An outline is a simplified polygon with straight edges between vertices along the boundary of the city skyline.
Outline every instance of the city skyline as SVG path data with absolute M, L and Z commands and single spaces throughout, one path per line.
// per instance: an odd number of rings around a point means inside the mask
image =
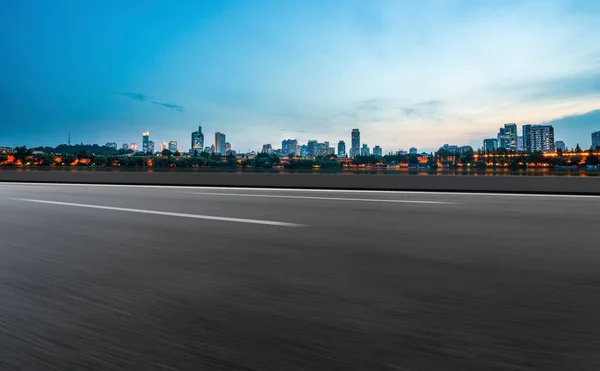
M 69 131 L 74 143 L 140 142 L 139 133 L 149 130 L 160 142 L 174 140 L 188 151 L 190 127 L 201 119 L 205 133 L 225 132 L 238 150 L 244 151 L 292 137 L 302 142 L 315 139 L 337 143 L 341 138 L 350 144 L 347 134 L 352 128 L 361 127 L 361 141 L 387 149 L 416 147 L 434 151 L 441 143 L 456 143 L 478 147 L 504 123 L 554 125 L 555 136 L 569 145 L 589 146 L 589 133 L 600 130 L 600 53 L 596 47 L 600 32 L 596 26 L 600 5 L 592 1 L 508 1 L 472 2 L 464 1 L 401 3 L 392 1 L 264 2 L 223 1 L 173 4 L 167 1 L 87 4 L 74 1 L 26 1 L 0 5 L 0 28 L 8 37 L 0 41 L 6 78 L 1 86 L 0 118 L 5 125 L 0 132 L 0 145 L 33 147 L 66 143 Z
M 142 143 L 141 148 L 136 142 L 124 143 L 122 149 L 145 153 L 158 153 L 166 149 L 184 154 L 198 154 L 202 152 L 215 153 L 223 156 L 231 154 L 268 153 L 276 153 L 283 156 L 292 155 L 304 157 L 314 157 L 335 154 L 342 157 L 348 157 L 390 154 L 403 153 L 417 154 L 417 147 L 410 147 L 407 152 L 402 148 L 392 148 L 385 150 L 379 145 L 374 145 L 372 153 L 367 143 L 361 143 L 359 128 L 352 129 L 350 136 L 351 147 L 349 153 L 346 152 L 346 145 L 343 139 L 338 142 L 337 147 L 331 146 L 329 141 L 308 140 L 306 144 L 290 138 L 282 140 L 280 149 L 270 143 L 263 144 L 262 149 L 236 150 L 226 138 L 225 133 L 215 132 L 215 142 L 210 146 L 204 146 L 204 134 L 202 130 L 202 126 L 198 126 L 198 130 L 190 133 L 190 148 L 186 150 L 180 147 L 178 141 L 160 142 L 157 151 L 154 141 L 150 140 L 150 132 L 146 131 L 142 133 Z M 514 123 L 509 123 L 499 128 L 496 138 L 483 138 L 481 146 L 466 144 L 461 145 L 445 143 L 432 150 L 421 148 L 421 153 L 433 152 L 441 149 L 462 152 L 467 148 L 474 150 L 493 151 L 502 148 L 514 153 L 535 152 L 554 152 L 559 149 L 564 150 L 568 148 L 564 141 L 557 139 L 554 134 L 554 127 L 548 124 L 524 125 L 520 128 Z M 600 145 L 600 131 L 590 133 L 591 144 L 590 148 L 594 149 Z M 118 148 L 117 142 L 107 142 L 103 146 L 114 149 Z M 97 143 L 85 143 L 85 145 L 101 145 Z M 12 148 L 8 146 L 0 146 L 0 148 Z M 579 141 L 575 146 L 581 148 Z M 587 148 L 584 142 L 583 148 Z
M 462 152 L 467 148 L 492 152 L 502 148 L 514 153 L 549 152 L 564 151 L 568 148 L 563 140 L 556 140 L 554 133 L 554 127 L 550 125 L 522 125 L 520 136 L 518 126 L 512 122 L 500 127 L 496 138 L 484 138 L 481 147 L 468 145 L 444 144 L 438 148 Z M 364 142 L 361 148 L 360 129 L 354 128 L 350 134 L 351 140 L 351 148 L 350 153 L 346 153 L 345 140 L 339 140 L 336 153 L 336 147 L 330 147 L 329 141 L 320 143 L 316 140 L 310 140 L 305 144 L 299 143 L 297 139 L 283 139 L 280 148 L 273 147 L 271 143 L 263 144 L 260 150 L 249 150 L 244 153 L 275 153 L 281 156 L 293 155 L 303 157 L 314 157 L 335 154 L 340 157 L 370 156 L 370 147 Z M 158 152 L 168 149 L 172 152 L 186 153 L 197 155 L 202 152 L 215 153 L 222 155 L 231 155 L 241 154 L 245 152 L 234 150 L 230 142 L 225 141 L 225 133 L 215 132 L 215 143 L 210 147 L 204 147 L 204 136 L 201 125 L 197 131 L 191 132 L 190 149 L 186 151 L 178 146 L 176 141 L 170 141 L 168 148 L 166 142 L 161 143 Z M 408 152 L 402 148 L 385 151 L 379 145 L 375 145 L 372 154 L 381 157 L 384 153 L 389 154 L 402 153 L 417 154 L 418 148 L 410 147 Z M 150 132 L 142 132 L 142 153 L 155 153 L 154 141 L 150 141 Z M 600 131 L 591 133 L 591 149 L 598 148 L 600 141 Z M 129 145 L 125 143 L 121 148 L 135 150 L 139 146 L 134 142 Z M 116 142 L 107 142 L 104 146 L 116 150 L 118 146 Z M 581 148 L 580 143 L 575 146 Z

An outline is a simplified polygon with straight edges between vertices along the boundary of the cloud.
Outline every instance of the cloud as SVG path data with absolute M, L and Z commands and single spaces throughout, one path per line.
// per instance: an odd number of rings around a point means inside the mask
M 409 104 L 399 99 L 370 99 L 358 103 L 346 110 L 344 110 L 338 115 L 343 119 L 350 119 L 357 123 L 382 122 L 400 122 L 417 119 L 425 119 L 435 121 L 442 121 L 441 112 L 444 107 L 444 103 L 438 100 L 432 100 Z
M 513 85 L 506 87 L 500 87 L 504 92 L 528 101 L 559 100 L 587 96 L 600 95 L 600 69 L 592 69 L 552 78 Z
M 183 112 L 185 111 L 185 107 L 177 105 L 166 103 L 154 101 L 151 101 L 152 104 L 160 105 L 165 107 L 171 109 L 181 112 Z
M 124 92 L 122 93 L 118 93 L 121 95 L 132 99 L 135 100 L 143 102 L 148 102 L 168 108 L 179 112 L 185 112 L 185 107 L 178 105 L 167 103 L 150 100 L 150 97 L 146 95 L 139 93 L 128 92 Z
M 120 93 L 120 95 L 128 97 L 135 100 L 142 101 L 146 101 L 150 98 L 149 97 L 143 94 L 128 92 L 122 92 L 124 93 Z
M 564 140 L 569 147 L 574 147 L 576 143 L 580 144 L 582 148 L 588 148 L 591 144 L 591 132 L 600 131 L 600 109 L 580 114 L 570 115 L 558 118 L 545 122 L 545 124 L 549 124 L 555 126 L 555 134 L 556 140 Z M 578 135 L 580 133 L 583 135 Z

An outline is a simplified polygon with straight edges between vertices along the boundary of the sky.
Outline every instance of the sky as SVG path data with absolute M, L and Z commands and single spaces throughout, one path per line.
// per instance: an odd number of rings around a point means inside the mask
M 480 147 L 483 138 L 495 137 L 503 123 L 532 124 L 553 123 L 557 140 L 587 148 L 591 143 L 590 132 L 600 130 L 600 1 L 437 0 L 201 0 L 126 0 L 25 0 L 0 2 L 0 146 L 65 144 L 70 131 L 73 143 L 139 142 L 145 130 L 156 143 L 177 140 L 184 151 L 190 148 L 190 133 L 202 124 L 206 145 L 213 144 L 215 131 L 223 132 L 236 151 L 258 150 L 267 142 L 279 149 L 282 138 L 350 143 L 350 130 L 360 128 L 362 141 L 372 147 L 379 144 L 385 152 L 412 147 L 430 151 L 446 143 Z

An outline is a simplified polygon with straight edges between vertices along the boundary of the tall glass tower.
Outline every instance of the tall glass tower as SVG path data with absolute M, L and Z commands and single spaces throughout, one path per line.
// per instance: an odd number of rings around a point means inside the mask
M 344 141 L 339 141 L 338 144 L 338 152 L 337 156 L 340 157 L 346 157 L 346 146 Z
M 215 136 L 215 153 L 217 153 L 223 156 L 226 154 L 226 139 L 225 134 L 216 131 Z
M 353 129 L 351 135 L 351 143 L 350 156 L 352 157 L 360 155 L 360 133 L 359 129 Z
M 192 154 L 196 152 L 196 151 L 199 153 L 203 151 L 204 147 L 204 136 L 202 132 L 201 126 L 199 126 L 198 131 L 192 132 L 191 135 L 191 152 Z
M 143 135 L 142 146 L 142 150 L 145 154 L 146 153 L 150 151 L 149 144 L 149 132 L 144 132 Z

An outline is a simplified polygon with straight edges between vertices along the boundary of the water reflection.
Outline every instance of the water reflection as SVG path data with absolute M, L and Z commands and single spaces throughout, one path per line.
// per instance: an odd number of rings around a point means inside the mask
M 322 169 L 272 169 L 238 168 L 176 168 L 168 169 L 146 168 L 106 168 L 84 167 L 73 167 L 69 168 L 0 168 L 1 170 L 25 172 L 32 171 L 56 171 L 79 172 L 93 171 L 98 172 L 123 171 L 130 172 L 174 172 L 223 173 L 267 173 L 271 174 L 282 173 L 312 174 L 337 175 L 388 175 L 392 176 L 396 175 L 423 176 L 555 176 L 578 177 L 589 177 L 600 176 L 600 170 L 596 169 L 580 169 L 556 170 L 548 168 L 511 170 L 502 168 L 481 170 L 471 169 L 452 169 L 448 168 L 438 169 L 393 169 L 371 168 L 349 169 L 334 170 Z

